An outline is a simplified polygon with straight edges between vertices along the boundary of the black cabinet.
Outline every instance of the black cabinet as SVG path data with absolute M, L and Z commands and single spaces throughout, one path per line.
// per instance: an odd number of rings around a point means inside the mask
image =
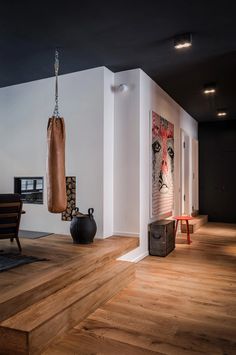
M 175 222 L 171 220 L 162 220 L 151 223 L 149 226 L 149 253 L 150 255 L 159 256 L 165 256 L 169 254 L 175 247 Z

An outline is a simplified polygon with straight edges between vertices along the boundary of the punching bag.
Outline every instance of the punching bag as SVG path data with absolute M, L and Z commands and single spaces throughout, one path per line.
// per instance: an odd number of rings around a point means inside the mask
M 47 135 L 48 148 L 47 167 L 47 183 L 48 205 L 48 210 L 53 213 L 59 213 L 65 211 L 67 204 L 66 188 L 65 165 L 65 130 L 64 119 L 59 117 L 51 117 L 48 122 Z
M 65 165 L 65 126 L 64 119 L 59 116 L 58 105 L 58 74 L 59 66 L 58 53 L 56 50 L 55 67 L 56 80 L 55 107 L 54 112 L 52 117 L 48 119 L 47 134 L 48 151 L 47 158 L 47 193 L 48 211 L 54 213 L 60 213 L 66 210 L 67 204 L 66 186 Z

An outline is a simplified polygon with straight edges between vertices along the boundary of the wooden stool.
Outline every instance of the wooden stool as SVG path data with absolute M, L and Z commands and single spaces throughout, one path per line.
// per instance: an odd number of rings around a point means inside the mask
M 176 217 L 172 217 L 176 220 L 175 237 L 176 237 L 178 225 L 179 220 L 180 221 L 186 221 L 187 237 L 187 241 L 189 245 L 192 241 L 190 239 L 189 227 L 189 223 L 188 221 L 193 219 L 193 217 L 189 216 L 174 216 Z

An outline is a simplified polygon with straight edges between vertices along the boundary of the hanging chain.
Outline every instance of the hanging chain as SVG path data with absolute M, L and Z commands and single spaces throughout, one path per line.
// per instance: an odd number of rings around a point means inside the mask
M 55 84 L 55 106 L 53 114 L 53 117 L 59 118 L 60 114 L 59 116 L 58 98 L 58 80 L 59 64 L 59 54 L 57 50 L 55 52 L 55 61 L 54 65 L 56 81 Z

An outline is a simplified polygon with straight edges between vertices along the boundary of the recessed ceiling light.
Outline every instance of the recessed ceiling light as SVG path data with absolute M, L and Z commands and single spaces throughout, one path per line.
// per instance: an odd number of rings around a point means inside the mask
M 207 94 L 211 94 L 215 93 L 216 90 L 214 89 L 204 89 L 204 93 Z
M 208 95 L 209 94 L 214 94 L 216 91 L 216 85 L 215 83 L 211 83 L 209 84 L 205 84 L 204 87 L 204 94 Z
M 227 114 L 227 110 L 225 109 L 218 109 L 217 112 L 217 116 L 220 117 L 225 117 Z
M 192 45 L 192 35 L 189 33 L 185 33 L 187 34 L 182 34 L 175 37 L 174 40 L 174 47 L 177 49 L 181 49 L 189 47 Z

